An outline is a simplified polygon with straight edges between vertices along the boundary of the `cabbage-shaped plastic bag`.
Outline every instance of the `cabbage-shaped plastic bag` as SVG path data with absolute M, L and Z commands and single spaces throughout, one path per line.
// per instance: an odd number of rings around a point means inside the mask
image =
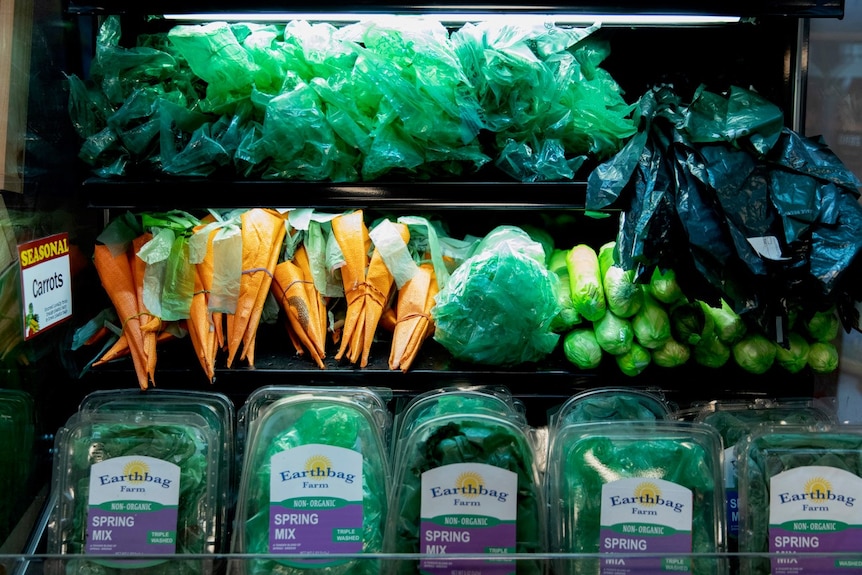
M 559 311 L 551 273 L 544 264 L 544 249 L 522 229 L 512 226 L 499 226 L 490 232 L 476 247 L 476 251 L 455 270 L 437 296 L 432 315 L 436 325 L 434 338 L 457 358 L 467 361 L 495 365 L 512 365 L 541 359 L 553 351 L 561 336 L 551 331 L 551 323 Z

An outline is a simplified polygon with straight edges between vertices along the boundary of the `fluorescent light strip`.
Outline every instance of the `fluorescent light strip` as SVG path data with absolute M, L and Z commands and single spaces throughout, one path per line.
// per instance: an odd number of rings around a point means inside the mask
M 730 16 L 688 15 L 564 14 L 479 13 L 430 13 L 418 15 L 404 15 L 400 17 L 426 18 L 448 23 L 461 22 L 512 22 L 522 24 L 544 24 L 552 22 L 561 25 L 589 25 L 597 23 L 604 25 L 681 25 L 732 24 L 740 23 L 740 17 Z M 211 13 L 165 14 L 163 18 L 171 20 L 202 21 L 231 21 L 286 22 L 293 20 L 324 21 L 329 22 L 354 22 L 371 19 L 396 17 L 393 14 L 339 13 L 267 13 Z

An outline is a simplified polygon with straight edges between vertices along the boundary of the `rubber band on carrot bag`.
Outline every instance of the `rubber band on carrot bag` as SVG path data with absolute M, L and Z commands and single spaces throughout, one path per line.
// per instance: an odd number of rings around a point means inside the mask
M 125 333 L 126 324 L 133 319 L 140 319 L 142 316 L 147 315 L 153 315 L 148 312 L 140 312 L 140 313 L 130 316 L 123 321 L 121 325 L 121 331 Z
M 252 268 L 247 270 L 244 270 L 240 273 L 245 274 L 251 274 L 259 272 L 263 272 L 270 276 L 270 278 L 274 279 L 274 275 L 269 269 L 261 267 L 256 268 Z
M 430 313 L 412 313 L 414 314 L 409 314 L 402 318 L 396 319 L 396 324 L 408 321 L 412 319 L 419 318 L 424 318 L 430 320 L 432 319 Z

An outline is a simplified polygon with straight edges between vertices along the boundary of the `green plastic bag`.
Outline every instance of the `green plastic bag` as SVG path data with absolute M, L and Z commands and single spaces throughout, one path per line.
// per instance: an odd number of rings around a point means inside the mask
M 544 265 L 544 248 L 521 229 L 513 226 L 500 226 L 491 231 L 477 246 L 475 253 L 456 268 L 437 296 L 435 305 L 431 311 L 435 324 L 434 338 L 457 358 L 465 361 L 494 365 L 510 365 L 539 360 L 551 353 L 561 337 L 552 331 L 551 325 L 559 310 L 551 272 Z

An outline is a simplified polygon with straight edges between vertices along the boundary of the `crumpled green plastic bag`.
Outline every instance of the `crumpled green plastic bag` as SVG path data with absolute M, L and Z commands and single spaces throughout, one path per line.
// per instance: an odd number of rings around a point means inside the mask
M 510 365 L 539 360 L 552 352 L 561 337 L 551 330 L 551 323 L 559 311 L 551 273 L 546 267 L 543 247 L 520 228 L 513 226 L 499 226 L 486 235 L 476 247 L 476 251 L 455 270 L 437 296 L 431 312 L 435 323 L 434 339 L 449 350 L 455 358 L 471 362 L 494 365 Z
M 605 159 L 619 150 L 625 139 L 636 132 L 636 124 L 631 115 L 637 107 L 626 102 L 617 83 L 600 65 L 610 53 L 609 44 L 591 38 L 598 26 L 575 29 L 482 22 L 474 24 L 469 23 L 451 34 L 451 41 L 473 85 L 483 113 L 484 125 L 496 138 L 496 166 L 515 179 L 523 181 L 540 181 L 570 179 L 588 156 Z
M 330 24 L 293 21 L 283 25 L 244 22 L 179 25 L 166 32 L 141 36 L 134 47 L 121 46 L 119 18 L 108 16 L 100 30 L 91 77 L 86 83 L 70 76 L 70 117 L 84 141 L 80 155 L 101 176 L 121 176 L 141 168 L 181 176 L 206 176 L 231 165 L 241 177 L 343 181 L 370 180 L 391 176 L 425 179 L 473 174 L 490 162 L 518 181 L 571 180 L 588 157 L 603 159 L 617 151 L 625 139 L 635 132 L 634 105 L 626 102 L 617 83 L 600 65 L 609 54 L 608 45 L 591 37 L 597 26 L 580 29 L 471 25 L 451 35 L 440 22 L 413 17 L 396 17 L 335 27 Z M 164 100 L 186 110 L 164 106 Z
M 143 301 L 148 311 L 165 321 L 174 321 L 188 318 L 194 293 L 195 268 L 190 262 L 188 239 L 194 227 L 200 223 L 197 218 L 179 210 L 163 213 L 143 214 L 142 219 L 143 228 L 153 232 L 153 238 L 141 247 L 136 255 L 147 263 L 144 279 Z
M 805 138 L 784 127 L 780 110 L 751 91 L 735 87 L 726 95 L 713 94 L 701 86 L 687 105 L 668 87 L 654 88 L 641 97 L 639 131 L 618 154 L 597 168 L 588 178 L 587 210 L 601 210 L 614 205 L 625 206 L 619 241 L 621 260 L 639 270 L 639 277 L 648 276 L 656 267 L 675 268 L 687 296 L 717 305 L 722 297 L 740 315 L 746 314 L 768 334 L 775 332 L 776 317 L 791 317 L 793 310 L 838 303 L 845 327 L 858 326 L 858 313 L 853 308 L 852 263 L 858 266 L 862 242 L 857 230 L 862 223 L 862 205 L 858 204 L 860 182 L 820 140 Z M 751 242 L 772 237 L 781 250 L 781 258 L 765 257 Z

